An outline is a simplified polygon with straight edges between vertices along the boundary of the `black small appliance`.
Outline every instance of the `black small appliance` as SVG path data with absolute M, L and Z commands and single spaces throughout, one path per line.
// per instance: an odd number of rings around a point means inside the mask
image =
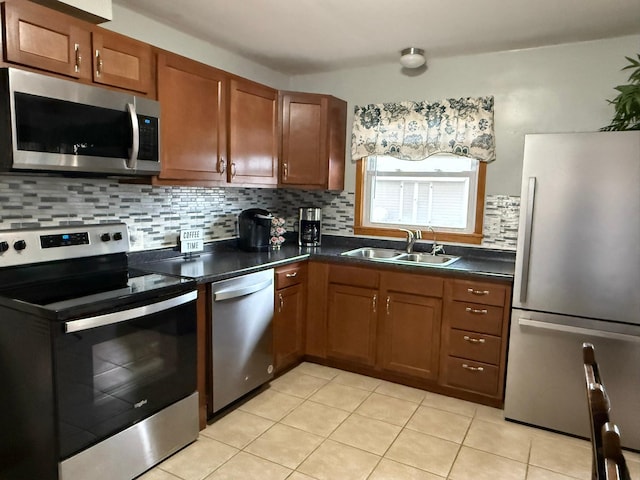
M 301 207 L 299 210 L 299 246 L 319 246 L 321 241 L 321 222 L 322 212 L 321 208 L 315 207 Z
M 270 243 L 270 233 L 273 216 L 269 211 L 263 209 L 253 208 L 240 212 L 238 219 L 238 228 L 239 232 L 238 245 L 240 249 L 247 251 L 263 251 L 268 250 Z

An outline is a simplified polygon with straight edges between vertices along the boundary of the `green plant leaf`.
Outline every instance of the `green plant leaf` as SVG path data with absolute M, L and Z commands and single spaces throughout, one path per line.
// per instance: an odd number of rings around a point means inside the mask
M 640 54 L 637 54 L 637 60 L 632 57 L 625 57 L 628 63 L 622 70 L 632 70 L 629 79 L 629 83 L 625 85 L 619 85 L 613 88 L 620 93 L 612 100 L 607 100 L 608 103 L 614 106 L 614 115 L 610 124 L 602 128 L 603 131 L 624 130 L 640 130 Z

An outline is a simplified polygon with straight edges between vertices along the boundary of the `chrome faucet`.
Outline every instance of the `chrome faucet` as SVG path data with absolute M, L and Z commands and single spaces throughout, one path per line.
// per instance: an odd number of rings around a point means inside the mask
M 435 256 L 436 255 L 440 252 L 444 254 L 444 246 L 442 245 L 438 245 L 437 243 L 435 230 L 430 226 L 427 226 L 427 228 L 433 235 L 433 242 L 432 249 L 430 253 L 430 254 Z
M 402 231 L 406 233 L 407 234 L 406 253 L 412 253 L 414 245 L 417 239 L 421 239 L 422 238 L 421 231 L 417 230 L 414 232 L 410 230 L 406 229 L 399 229 Z

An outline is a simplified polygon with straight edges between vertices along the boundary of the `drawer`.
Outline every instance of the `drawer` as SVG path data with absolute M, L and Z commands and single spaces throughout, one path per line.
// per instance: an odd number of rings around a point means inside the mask
M 331 265 L 329 273 L 329 283 L 348 285 L 358 287 L 377 289 L 379 285 L 379 273 L 375 270 L 365 268 L 337 265 Z
M 307 268 L 306 264 L 296 263 L 297 264 L 288 265 L 278 268 L 275 273 L 275 288 L 278 289 L 285 288 L 294 285 L 304 283 L 306 280 Z
M 441 298 L 443 297 L 444 283 L 444 279 L 442 278 L 429 275 L 419 275 L 403 273 L 389 272 L 381 272 L 381 288 L 390 292 L 394 291 L 407 294 L 413 294 Z
M 507 287 L 505 286 L 489 283 L 484 283 L 472 281 L 454 280 L 452 287 L 452 298 L 453 300 L 477 303 L 487 305 L 504 306 L 506 302 L 506 297 Z
M 496 395 L 498 390 L 499 370 L 497 366 L 471 361 L 450 356 L 447 358 L 446 365 L 447 371 L 445 381 L 446 385 L 489 395 Z
M 449 349 L 448 353 L 453 356 L 477 361 L 495 365 L 499 365 L 500 357 L 501 338 L 463 330 L 451 329 L 449 333 Z
M 502 334 L 503 308 L 464 302 L 449 302 L 448 306 L 449 314 L 449 325 L 453 328 L 499 336 Z

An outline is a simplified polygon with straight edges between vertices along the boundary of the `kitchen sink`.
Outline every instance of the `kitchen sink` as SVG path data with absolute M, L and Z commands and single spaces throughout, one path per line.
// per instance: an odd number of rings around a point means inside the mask
M 430 266 L 428 265 L 439 266 L 448 266 L 456 261 L 461 257 L 445 255 L 433 255 L 426 253 L 406 253 L 402 251 L 393 249 L 366 247 L 362 247 L 351 251 L 343 252 L 342 255 L 365 259 L 382 261 L 392 263 L 397 263 Z
M 364 247 L 345 252 L 341 255 L 363 258 L 372 259 L 392 259 L 404 254 L 403 252 L 398 250 L 381 248 Z
M 396 260 L 406 262 L 421 264 L 431 264 L 443 266 L 449 265 L 454 262 L 460 259 L 460 257 L 444 255 L 434 255 L 426 253 L 405 253 L 395 258 Z

